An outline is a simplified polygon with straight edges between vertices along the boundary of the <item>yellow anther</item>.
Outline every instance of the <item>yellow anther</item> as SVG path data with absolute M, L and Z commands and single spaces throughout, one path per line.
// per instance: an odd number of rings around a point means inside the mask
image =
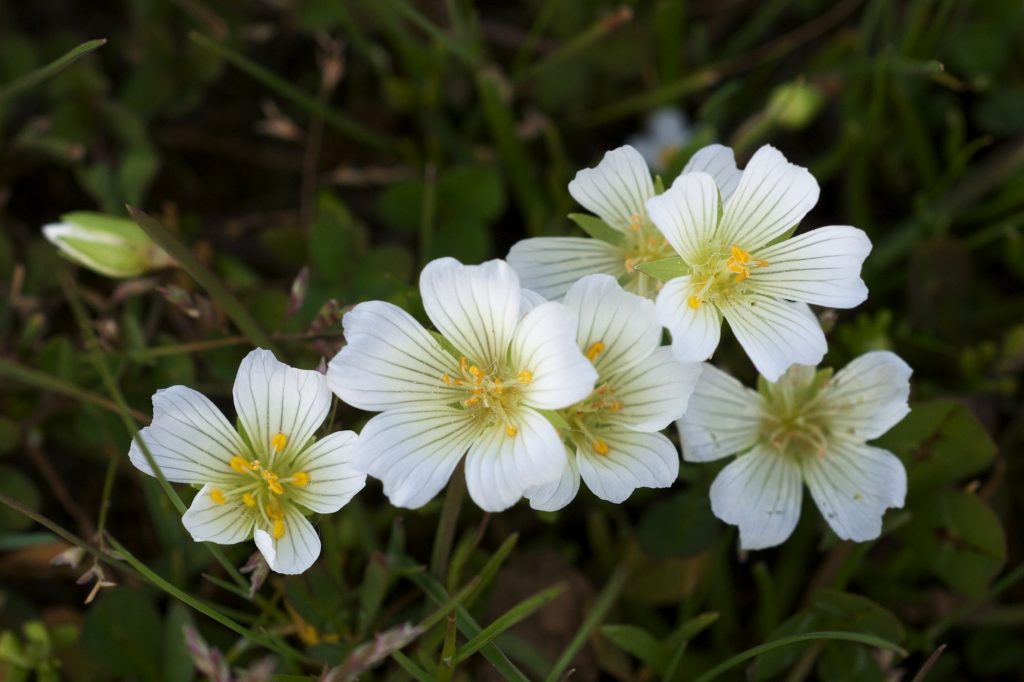
M 460 357 L 460 370 L 465 373 L 467 371 L 468 367 L 468 363 L 465 357 L 463 356 L 464 357 Z
M 691 295 L 688 299 L 688 305 L 690 308 L 695 310 L 699 308 L 703 302 L 699 297 L 695 295 Z
M 253 470 L 251 464 L 242 457 L 237 455 L 232 457 L 229 463 L 230 467 L 237 473 L 246 473 Z
M 262 468 L 258 459 L 254 459 L 248 464 L 249 468 L 253 471 L 258 471 Z
M 502 383 L 500 379 L 495 378 L 493 381 L 493 390 L 495 394 L 501 395 L 504 391 Z
M 248 507 L 254 507 L 256 503 L 254 496 L 250 493 L 247 492 L 243 494 L 242 499 L 243 503 Z
M 442 376 L 442 380 L 445 384 L 450 386 L 454 384 L 448 373 L 447 372 Z
M 598 341 L 590 345 L 587 349 L 585 353 L 588 360 L 593 361 L 605 350 L 605 343 Z
M 214 503 L 218 505 L 222 505 L 226 503 L 226 498 L 224 492 L 219 489 L 215 488 L 210 490 L 209 495 L 211 499 Z
M 750 261 L 750 254 L 735 244 L 731 246 L 732 261 L 733 259 L 738 263 L 744 264 Z
M 511 438 L 515 437 L 518 433 L 518 428 L 510 424 L 505 426 L 505 432 L 508 437 Z
M 292 475 L 291 479 L 290 479 L 293 484 L 298 487 L 304 487 L 308 486 L 310 482 L 310 478 L 309 474 L 303 471 L 301 471 Z
M 283 520 L 279 518 L 273 520 L 272 534 L 275 539 L 280 539 L 284 536 L 285 532 L 285 524 Z
M 283 433 L 279 432 L 271 438 L 271 443 L 270 443 L 272 450 L 276 453 L 282 451 L 285 447 L 287 443 L 287 436 Z
M 262 475 L 268 486 L 273 493 L 279 495 L 283 494 L 284 490 L 283 486 L 280 484 L 278 475 L 270 470 L 265 470 Z
M 462 401 L 462 405 L 466 406 L 470 406 L 478 403 L 480 399 L 476 395 Z
M 522 384 L 528 384 L 532 382 L 533 378 L 533 373 L 529 370 L 524 369 L 519 372 L 517 376 L 517 380 Z
M 268 518 L 272 520 L 283 519 L 283 509 L 276 499 L 273 499 L 264 507 Z
M 642 226 L 642 216 L 638 214 L 633 214 L 630 219 L 628 227 L 629 230 L 635 232 L 640 230 Z
M 609 447 L 606 441 L 599 438 L 594 440 L 592 444 L 592 448 L 594 452 L 600 455 L 607 455 L 609 451 Z
M 620 410 L 624 408 L 624 403 L 621 401 L 616 401 L 607 406 L 607 409 L 611 411 L 616 411 Z

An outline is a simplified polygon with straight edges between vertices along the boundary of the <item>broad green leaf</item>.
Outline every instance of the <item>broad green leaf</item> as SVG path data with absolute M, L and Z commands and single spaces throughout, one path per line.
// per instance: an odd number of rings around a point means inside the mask
M 634 266 L 635 269 L 662 282 L 667 282 L 678 277 L 685 276 L 690 273 L 690 268 L 681 257 L 674 256 L 672 257 L 639 263 Z
M 611 227 L 604 221 L 592 215 L 577 213 L 568 214 L 568 218 L 590 236 L 594 238 L 616 246 L 621 246 L 624 241 L 624 235 Z

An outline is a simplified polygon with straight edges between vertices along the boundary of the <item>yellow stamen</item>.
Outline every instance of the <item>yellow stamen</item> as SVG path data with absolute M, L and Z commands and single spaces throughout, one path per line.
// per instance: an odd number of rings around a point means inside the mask
M 277 499 L 272 499 L 265 507 L 266 514 L 271 519 L 283 519 L 283 510 Z
M 218 505 L 222 505 L 226 503 L 226 498 L 224 492 L 219 489 L 215 488 L 209 491 L 209 495 L 211 499 L 214 503 Z
M 285 532 L 285 525 L 283 519 L 274 519 L 273 521 L 272 534 L 275 539 L 280 539 L 284 536 Z
M 462 372 L 466 372 L 468 368 L 468 363 L 465 357 L 463 356 L 464 357 L 460 357 L 460 369 Z
M 695 310 L 699 308 L 703 302 L 699 297 L 695 295 L 691 295 L 688 300 L 688 305 L 690 308 Z
M 442 376 L 442 381 L 447 385 L 451 386 L 453 384 L 452 380 L 447 372 Z
M 243 503 L 248 507 L 254 507 L 256 503 L 255 499 L 251 493 L 247 492 L 243 494 L 242 499 Z
M 237 473 L 246 473 L 253 470 L 252 465 L 242 457 L 237 455 L 232 457 L 229 463 L 230 467 Z
M 495 394 L 501 395 L 504 391 L 502 383 L 500 379 L 495 378 L 492 383 L 493 383 L 493 390 Z
M 605 343 L 598 341 L 589 346 L 585 353 L 588 360 L 593 361 L 605 350 Z
M 271 438 L 271 445 L 272 451 L 276 453 L 282 451 L 285 447 L 287 443 L 287 436 L 283 433 L 279 432 Z
M 630 219 L 628 227 L 629 230 L 635 232 L 640 230 L 642 226 L 642 216 L 638 214 L 633 214 Z
M 467 406 L 475 405 L 480 400 L 478 396 L 473 396 L 469 398 L 462 401 L 462 405 Z
M 309 474 L 303 471 L 292 474 L 291 481 L 295 486 L 300 487 L 304 487 L 308 486 L 310 482 L 310 478 Z
M 750 261 L 750 253 L 735 245 L 731 245 L 731 250 L 732 260 L 742 264 L 744 264 Z
M 509 424 L 510 425 L 506 425 L 505 430 L 506 435 L 510 438 L 514 438 L 518 432 L 518 428 L 513 425 Z
M 517 380 L 522 384 L 528 384 L 532 382 L 533 378 L 533 373 L 529 370 L 524 369 L 519 372 L 517 376 Z
M 621 401 L 616 401 L 608 405 L 607 409 L 611 411 L 616 411 L 620 410 L 624 408 L 624 403 Z
M 284 490 L 283 486 L 280 484 L 278 475 L 270 470 L 265 470 L 262 475 L 268 486 L 273 493 L 279 495 L 283 494 Z
M 599 438 L 594 440 L 592 444 L 592 448 L 594 452 L 600 455 L 607 455 L 609 451 L 609 447 L 606 441 Z

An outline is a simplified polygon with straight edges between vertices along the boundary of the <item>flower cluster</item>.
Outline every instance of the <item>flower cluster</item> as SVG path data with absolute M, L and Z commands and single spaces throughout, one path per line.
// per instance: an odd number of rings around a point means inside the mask
M 695 153 L 667 191 L 653 178 L 641 153 L 629 146 L 610 151 L 595 168 L 581 170 L 568 191 L 591 215 L 576 220 L 592 237 L 534 238 L 516 243 L 505 260 L 468 266 L 446 257 L 425 266 L 418 285 L 431 331 L 397 305 L 381 301 L 360 302 L 342 320 L 346 343 L 323 373 L 284 366 L 267 350 L 255 350 L 241 363 L 233 392 L 237 429 L 204 395 L 178 385 L 155 394 L 153 423 L 138 434 L 130 449 L 130 460 L 144 472 L 201 487 L 182 521 L 196 540 L 230 544 L 252 537 L 273 571 L 303 572 L 319 555 L 319 539 L 308 516 L 335 512 L 363 487 L 366 474 L 378 479 L 393 506 L 419 508 L 437 496 L 462 463 L 469 497 L 484 511 L 501 512 L 525 498 L 535 510 L 560 510 L 577 496 L 582 481 L 598 498 L 619 504 L 639 488 L 669 488 L 679 476 L 680 452 L 663 430 L 676 423 L 684 461 L 703 462 L 736 455 L 710 486 L 711 508 L 720 519 L 739 527 L 741 547 L 756 550 L 782 543 L 796 527 L 805 483 L 826 521 L 839 538 L 860 541 L 878 538 L 885 509 L 903 506 L 906 471 L 895 455 L 868 445 L 907 414 L 910 368 L 891 352 L 867 353 L 836 373 L 815 369 L 827 350 L 825 336 L 810 305 L 850 309 L 867 298 L 859 270 L 872 245 L 861 229 L 831 225 L 792 236 L 819 196 L 815 178 L 768 145 L 757 151 L 741 172 L 729 148 L 714 144 Z M 764 379 L 756 392 L 707 362 L 719 345 L 723 319 Z M 333 396 L 354 407 L 374 413 L 358 436 L 350 431 L 320 433 Z M 661 345 L 667 328 L 672 344 Z

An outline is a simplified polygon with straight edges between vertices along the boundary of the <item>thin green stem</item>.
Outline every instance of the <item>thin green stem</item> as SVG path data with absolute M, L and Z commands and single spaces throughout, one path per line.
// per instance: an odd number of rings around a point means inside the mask
M 436 532 L 431 558 L 430 570 L 438 579 L 443 580 L 448 564 L 462 506 L 466 490 L 466 486 L 461 466 L 459 466 L 449 482 Z
M 106 44 L 106 38 L 91 40 L 79 45 L 56 60 L 19 78 L 0 89 L 0 103 L 12 96 L 31 88 L 56 75 L 82 57 L 98 49 Z

